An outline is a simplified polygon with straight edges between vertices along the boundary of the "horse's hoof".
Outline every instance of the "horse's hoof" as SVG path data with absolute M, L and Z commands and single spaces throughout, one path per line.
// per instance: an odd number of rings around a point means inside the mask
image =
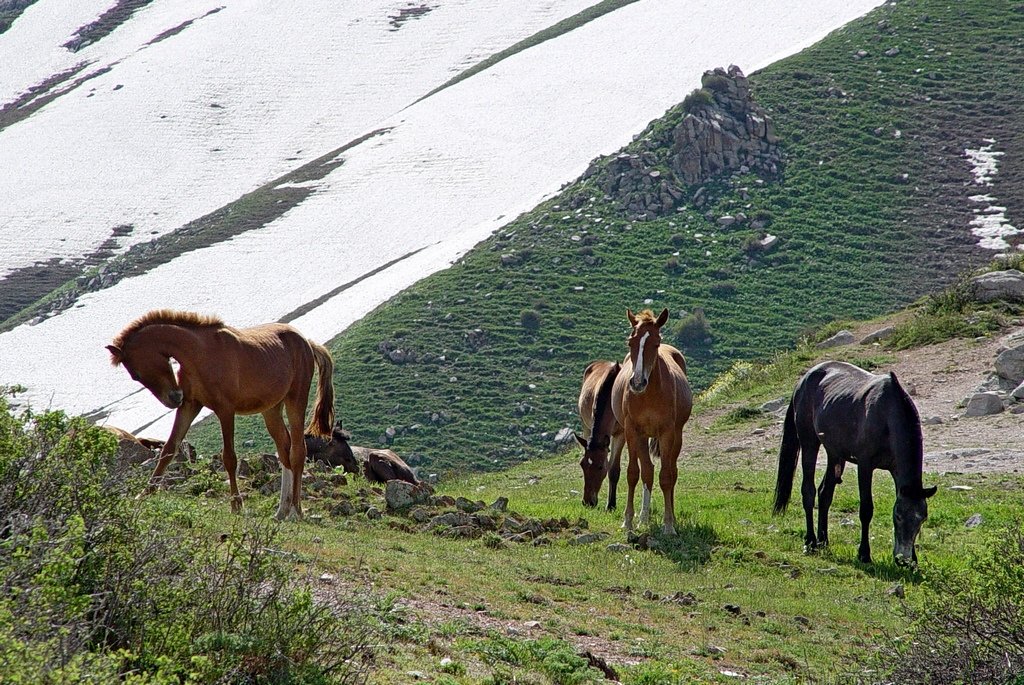
M 662 533 L 667 536 L 674 536 L 676 533 L 676 531 L 673 524 L 664 524 L 662 529 Z
M 817 543 L 805 543 L 803 550 L 804 555 L 812 555 L 817 553 L 818 547 Z
M 232 513 L 236 514 L 240 514 L 242 512 L 243 506 L 241 499 L 233 499 L 231 502 Z

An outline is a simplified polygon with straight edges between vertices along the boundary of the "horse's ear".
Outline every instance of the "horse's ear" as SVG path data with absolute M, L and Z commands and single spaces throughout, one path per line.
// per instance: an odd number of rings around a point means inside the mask
M 631 326 L 635 327 L 637 321 L 635 316 L 631 310 L 627 308 L 626 314 Z
M 899 386 L 899 381 L 894 371 L 890 371 L 889 373 L 891 380 L 894 385 Z
M 574 432 L 573 434 L 577 442 L 585 449 L 587 448 L 587 441 L 582 437 L 578 434 Z
M 107 345 L 106 348 L 111 354 L 111 364 L 116 367 L 121 363 L 122 355 L 121 349 L 113 345 Z
M 663 326 L 667 321 L 669 316 L 669 312 L 667 308 L 664 308 L 660 315 L 658 317 L 655 323 L 659 328 Z
M 924 498 L 929 498 L 935 495 L 937 491 L 937 486 L 931 486 L 933 487 L 923 489 L 922 494 Z

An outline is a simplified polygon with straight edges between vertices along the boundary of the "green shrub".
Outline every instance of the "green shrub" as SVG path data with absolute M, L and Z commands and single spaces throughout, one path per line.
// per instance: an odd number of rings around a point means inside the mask
M 692 114 L 709 106 L 713 103 L 713 97 L 709 91 L 703 88 L 698 88 L 690 92 L 683 100 L 681 104 L 682 110 L 687 113 Z
M 143 488 L 144 475 L 118 460 L 114 435 L 59 412 L 13 414 L 0 394 L 0 670 L 6 683 L 114 682 L 147 683 L 347 683 L 365 680 L 371 634 L 366 609 L 342 593 L 315 603 L 309 590 L 295 580 L 290 564 L 274 555 L 276 527 L 239 523 L 238 530 L 215 539 L 173 525 L 182 517 L 164 515 L 159 501 L 137 503 L 133 496 Z
M 972 555 L 965 568 L 939 569 L 930 572 L 923 585 L 923 598 L 919 604 L 905 609 L 912 622 L 909 636 L 903 636 L 895 643 L 903 646 L 890 650 L 885 659 L 895 666 L 891 677 L 902 683 L 1020 683 L 1024 672 L 1024 528 L 1020 521 L 1008 528 L 993 533 L 984 548 Z
M 711 335 L 710 327 L 705 316 L 704 309 L 697 307 L 693 312 L 682 319 L 673 329 L 672 334 L 676 342 L 683 347 L 693 347 L 704 344 Z
M 531 331 L 538 331 L 541 325 L 541 314 L 535 310 L 532 309 L 528 310 L 523 310 L 520 314 L 520 325 L 525 329 Z

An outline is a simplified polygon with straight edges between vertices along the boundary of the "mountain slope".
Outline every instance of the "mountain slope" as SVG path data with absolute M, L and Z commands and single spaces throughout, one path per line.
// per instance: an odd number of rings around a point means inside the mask
M 657 0 L 634 2 L 531 47 L 425 99 L 416 100 L 472 65 L 589 7 L 576 0 L 527 4 L 456 2 L 418 13 L 396 3 L 314 3 L 300 12 L 236 0 L 211 14 L 220 4 L 150 2 L 103 38 L 71 55 L 62 46 L 75 31 L 105 13 L 106 3 L 96 2 L 72 22 L 61 15 L 55 0 L 38 0 L 0 39 L 1 58 L 30 51 L 31 40 L 45 41 L 10 91 L 19 92 L 88 58 L 90 79 L 0 132 L 0 165 L 24 165 L 24 173 L 0 178 L 0 235 L 8 245 L 3 264 L 17 268 L 0 282 L 0 296 L 45 282 L 43 301 L 8 319 L 13 329 L 0 334 L 0 378 L 28 386 L 30 402 L 91 414 L 132 430 L 159 435 L 169 430 L 169 414 L 125 375 L 110 368 L 102 348 L 127 322 L 150 308 L 165 307 L 212 312 L 239 326 L 290 317 L 308 336 L 325 341 L 403 288 L 449 263 L 520 211 L 528 210 L 582 170 L 596 153 L 623 145 L 641 126 L 681 98 L 707 63 L 729 58 L 753 65 L 767 63 L 877 4 L 877 0 L 814 2 L 815 13 L 796 2 L 765 19 L 760 3 L 718 0 L 695 7 Z M 67 269 L 56 283 L 46 281 L 56 266 Z M 42 30 L 51 20 L 58 29 L 56 38 Z M 768 26 L 773 30 L 760 40 L 748 39 Z
M 552 447 L 558 430 L 578 425 L 574 405 L 582 370 L 592 358 L 618 358 L 624 350 L 626 307 L 669 307 L 674 321 L 701 306 L 711 333 L 686 346 L 693 381 L 700 387 L 737 359 L 757 357 L 789 344 L 801 332 L 835 318 L 868 317 L 895 308 L 952 280 L 962 270 L 991 256 L 971 232 L 971 222 L 986 206 L 969 198 L 986 190 L 1018 226 L 1024 213 L 1020 175 L 1022 140 L 1012 103 L 1024 82 L 1024 14 L 1010 6 L 976 2 L 949 7 L 937 1 L 886 5 L 807 50 L 750 76 L 757 100 L 773 114 L 787 157 L 782 180 L 760 184 L 750 176 L 710 185 L 711 204 L 653 221 L 635 222 L 587 178 L 502 229 L 450 269 L 417 283 L 334 341 L 340 414 L 360 442 L 376 443 L 389 427 L 395 428 L 394 449 L 439 469 L 484 468 L 507 464 Z M 782 243 L 776 251 L 751 259 L 747 251 L 759 232 L 747 227 L 718 228 L 717 217 L 739 210 L 763 216 Z M 1002 167 L 985 188 L 976 184 L 965 150 L 983 147 L 994 136 Z M 677 107 L 626 149 L 635 153 L 684 116 Z M 405 350 L 405 364 L 391 360 L 393 350 Z M 248 438 L 261 441 L 259 430 L 249 427 Z

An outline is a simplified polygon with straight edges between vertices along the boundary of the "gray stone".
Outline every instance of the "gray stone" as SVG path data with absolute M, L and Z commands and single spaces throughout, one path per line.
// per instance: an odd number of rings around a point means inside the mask
M 613 543 L 608 545 L 606 549 L 613 552 L 628 552 L 633 550 L 634 548 L 630 545 L 623 543 Z
M 990 415 L 1003 412 L 1003 405 L 1002 400 L 998 393 L 992 392 L 981 392 L 974 395 L 969 399 L 966 407 L 965 416 L 970 417 L 976 417 Z
M 574 432 L 572 428 L 568 427 L 564 427 L 558 431 L 554 438 L 554 441 L 556 445 L 568 444 L 574 441 Z
M 872 344 L 888 338 L 894 334 L 895 330 L 895 326 L 886 326 L 865 336 L 860 342 L 860 344 Z
M 1024 302 L 1024 273 L 1014 269 L 1009 270 L 988 272 L 972 278 L 970 282 L 974 298 L 979 302 L 985 303 L 999 300 L 1013 302 Z
M 966 528 L 975 528 L 979 526 L 983 523 L 983 516 L 979 513 L 975 513 L 966 520 L 964 524 Z
M 424 483 L 414 484 L 400 480 L 390 480 L 386 482 L 384 498 L 389 511 L 403 510 L 415 504 L 422 504 L 429 501 L 433 493 L 432 487 Z
M 824 349 L 840 346 L 852 344 L 856 341 L 851 331 L 843 330 L 837 333 L 826 340 L 817 344 L 817 348 Z
M 592 532 L 578 535 L 568 542 L 572 545 L 580 545 L 589 544 L 600 541 L 608 537 L 608 533 L 602 532 Z
M 1020 345 L 1003 351 L 998 355 L 995 361 L 995 368 L 997 375 L 1015 386 L 1024 381 L 1024 345 Z
M 1017 400 L 1024 400 L 1024 381 L 1011 392 L 1011 397 Z
M 380 519 L 382 516 L 382 514 L 378 508 L 373 506 L 371 506 L 366 509 L 365 514 L 368 519 L 373 520 Z
M 775 248 L 779 242 L 779 237 L 771 234 L 768 234 L 758 242 L 762 252 L 767 252 Z
M 922 420 L 922 425 L 939 425 L 944 423 L 944 420 L 939 416 L 932 416 Z
M 503 512 L 507 510 L 508 505 L 509 501 L 507 497 L 501 497 L 498 498 L 488 507 L 496 511 Z
M 775 413 L 788 408 L 789 398 L 784 396 L 785 397 L 780 397 L 762 404 L 760 408 L 764 413 Z

